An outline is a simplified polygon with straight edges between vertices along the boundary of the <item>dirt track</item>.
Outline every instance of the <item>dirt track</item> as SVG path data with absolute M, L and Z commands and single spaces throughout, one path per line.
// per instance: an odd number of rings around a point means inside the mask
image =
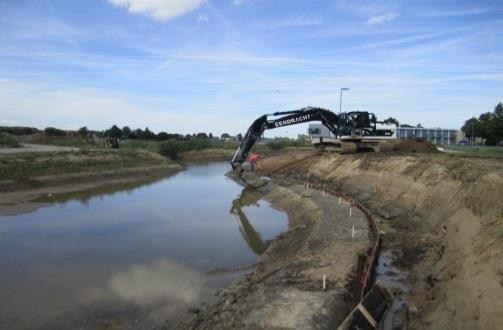
M 25 153 L 30 153 L 51 152 L 64 152 L 77 151 L 79 148 L 71 147 L 58 146 L 50 145 L 30 144 L 22 143 L 20 148 L 0 148 L 0 155 L 14 154 Z
M 384 244 L 399 251 L 398 266 L 408 271 L 408 285 L 411 291 L 408 299 L 411 309 L 411 327 L 418 329 L 499 329 L 503 323 L 503 262 L 503 201 L 503 165 L 499 159 L 457 157 L 439 154 L 386 155 L 382 154 L 347 155 L 321 154 L 292 151 L 280 156 L 264 160 L 261 165 L 266 173 L 275 176 L 284 176 L 327 185 L 355 198 L 380 217 L 381 226 L 386 232 Z

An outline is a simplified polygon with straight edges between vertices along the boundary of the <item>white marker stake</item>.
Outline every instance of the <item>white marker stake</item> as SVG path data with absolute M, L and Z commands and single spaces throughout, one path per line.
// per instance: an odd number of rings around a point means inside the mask
M 351 219 L 352 215 L 352 209 L 350 206 L 349 211 L 349 216 Z
M 327 289 L 326 288 L 326 276 L 324 273 L 323 278 L 323 290 Z
M 340 196 L 338 200 L 340 206 L 341 203 L 341 199 Z
M 352 238 L 356 237 L 355 236 L 355 228 L 353 224 L 352 229 Z
M 307 183 L 307 189 L 309 189 L 309 183 Z
M 325 191 L 323 189 L 322 191 L 322 195 L 324 198 L 325 194 Z

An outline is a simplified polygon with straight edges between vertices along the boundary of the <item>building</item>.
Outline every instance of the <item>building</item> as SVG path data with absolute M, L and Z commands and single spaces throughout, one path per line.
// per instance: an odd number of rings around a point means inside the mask
M 455 129 L 429 128 L 416 127 L 396 127 L 396 139 L 411 139 L 418 138 L 427 140 L 438 145 L 455 145 L 460 139 L 459 131 Z M 315 139 L 322 138 L 333 138 L 334 136 L 327 127 L 319 123 L 309 124 L 308 132 L 310 137 Z M 392 129 L 395 129 L 394 125 Z
M 458 130 L 454 129 L 431 128 L 415 127 L 397 127 L 397 138 L 402 139 L 411 139 L 418 138 L 427 140 L 434 144 L 439 145 L 454 145 L 458 140 Z

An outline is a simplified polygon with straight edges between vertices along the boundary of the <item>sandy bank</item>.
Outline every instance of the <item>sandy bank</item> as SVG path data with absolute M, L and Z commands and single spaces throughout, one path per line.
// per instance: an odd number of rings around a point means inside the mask
M 498 158 L 474 158 L 437 154 L 405 154 L 399 155 L 365 154 L 354 155 L 320 154 L 313 152 L 292 152 L 262 161 L 265 172 L 276 177 L 288 177 L 326 185 L 358 200 L 376 215 L 380 216 L 381 228 L 386 232 L 384 245 L 400 252 L 397 264 L 409 274 L 407 281 L 411 291 L 407 298 L 411 307 L 411 327 L 421 329 L 498 329 L 503 322 L 503 303 L 501 299 L 503 292 L 503 221 L 503 165 Z

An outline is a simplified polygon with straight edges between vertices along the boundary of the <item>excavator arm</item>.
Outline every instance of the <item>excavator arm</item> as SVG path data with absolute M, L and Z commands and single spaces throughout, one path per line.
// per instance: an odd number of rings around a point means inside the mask
M 237 165 L 241 165 L 246 159 L 249 153 L 257 141 L 266 129 L 271 129 L 313 121 L 319 121 L 329 129 L 336 137 L 340 135 L 338 127 L 339 116 L 326 109 L 311 107 L 306 107 L 298 110 L 279 112 L 264 115 L 255 120 L 249 128 L 234 155 L 231 161 L 231 166 L 235 169 Z M 275 119 L 268 119 L 269 116 L 283 116 Z

